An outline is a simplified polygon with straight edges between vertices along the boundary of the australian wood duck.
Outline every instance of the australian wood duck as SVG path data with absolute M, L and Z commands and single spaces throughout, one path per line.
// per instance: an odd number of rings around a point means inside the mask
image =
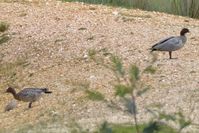
M 189 29 L 185 28 L 183 28 L 180 33 L 180 36 L 172 36 L 164 39 L 152 46 L 151 51 L 168 51 L 169 53 L 169 58 L 172 59 L 172 51 L 175 51 L 183 47 L 187 40 L 186 36 L 184 35 L 189 32 Z
M 29 102 L 29 106 L 27 107 L 31 108 L 32 103 L 40 99 L 40 98 L 43 92 L 44 93 L 52 93 L 50 90 L 49 92 L 47 88 L 26 88 L 17 93 L 16 92 L 14 88 L 10 87 L 6 90 L 6 92 L 11 93 L 12 93 L 12 94 L 16 100 L 27 102 Z

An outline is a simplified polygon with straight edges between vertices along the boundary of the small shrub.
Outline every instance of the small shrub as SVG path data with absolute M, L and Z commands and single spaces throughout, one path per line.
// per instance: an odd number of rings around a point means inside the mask
M 138 111 L 138 106 L 136 101 L 138 96 L 140 96 L 147 91 L 150 87 L 145 85 L 145 83 L 141 80 L 144 73 L 154 74 L 157 70 L 153 66 L 156 61 L 157 57 L 156 56 L 152 54 L 152 59 L 149 65 L 142 70 L 136 65 L 135 64 L 131 65 L 130 65 L 129 69 L 126 69 L 123 64 L 121 59 L 119 57 L 115 56 L 112 54 L 105 54 L 103 53 L 108 53 L 107 50 L 101 50 L 97 51 L 93 50 L 90 50 L 89 53 L 90 59 L 97 63 L 98 64 L 103 66 L 106 68 L 111 70 L 116 78 L 116 83 L 114 84 L 115 92 L 116 96 L 120 96 L 126 103 L 125 106 L 128 110 L 128 112 L 132 114 L 134 121 L 134 125 L 130 127 L 124 127 L 116 126 L 116 127 L 108 125 L 107 123 L 103 124 L 99 133 L 134 133 L 181 133 L 183 129 L 184 129 L 192 124 L 192 122 L 189 118 L 185 118 L 185 117 L 181 112 L 177 113 L 168 114 L 162 111 L 160 111 L 159 105 L 155 105 L 156 109 L 147 109 L 153 116 L 154 118 L 146 124 L 141 128 L 139 123 L 138 125 L 137 115 Z M 91 98 L 95 98 L 99 95 L 95 92 L 92 92 L 88 91 L 87 93 L 89 94 Z M 173 122 L 180 128 L 173 128 L 167 124 L 169 121 Z
M 114 84 L 115 92 L 116 96 L 120 96 L 122 98 L 126 101 L 126 106 L 128 110 L 133 116 L 135 125 L 136 133 L 139 133 L 139 128 L 137 120 L 137 105 L 136 100 L 137 96 L 139 96 L 144 93 L 150 88 L 148 87 L 143 87 L 145 86 L 140 79 L 141 79 L 142 75 L 140 74 L 144 73 L 144 70 L 140 70 L 140 68 L 136 65 L 134 64 L 129 67 L 129 69 L 127 69 L 125 68 L 121 58 L 112 54 L 110 54 L 106 49 L 104 49 L 97 51 L 93 50 L 89 50 L 89 53 L 90 59 L 99 64 L 103 66 L 108 69 L 112 70 L 113 73 L 117 80 L 115 86 Z M 152 68 L 153 63 L 156 61 L 154 56 L 153 59 L 150 64 L 151 68 Z M 125 98 L 126 94 L 130 94 L 130 98 Z M 136 95 L 136 92 L 139 93 L 139 95 Z M 109 53 L 109 54 L 108 55 L 104 53 Z M 106 58 L 106 59 L 104 58 L 105 56 Z M 108 61 L 106 60 L 109 59 Z
M 4 31 L 8 30 L 9 26 L 10 25 L 5 22 L 0 22 L 0 32 L 6 32 Z

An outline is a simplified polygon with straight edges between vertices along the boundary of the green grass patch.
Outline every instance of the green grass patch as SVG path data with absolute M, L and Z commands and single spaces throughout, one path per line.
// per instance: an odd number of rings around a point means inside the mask
M 117 84 L 119 85 L 115 85 L 115 91 L 116 89 L 115 94 L 117 96 L 124 97 L 125 95 L 130 93 L 132 91 L 130 87 L 126 86 L 127 85 Z
M 101 95 L 101 93 L 97 91 L 95 91 L 91 90 L 93 91 L 89 90 L 84 91 L 86 92 L 88 100 L 89 99 L 95 101 L 99 101 L 104 100 L 104 97 L 102 93 Z
M 98 133 L 136 133 L 136 131 L 135 126 L 134 126 L 130 124 L 109 124 L 106 122 L 104 122 L 101 126 L 99 130 L 99 131 L 95 132 Z M 142 124 L 138 125 L 140 130 L 140 133 L 176 133 L 178 132 L 174 129 L 164 124 L 160 124 L 159 122 L 159 124 L 154 122 L 155 123 Z
M 111 126 L 112 130 L 112 133 L 136 133 L 136 130 L 134 126 L 128 124 L 124 125 L 126 124 L 115 124 Z M 142 131 L 144 129 L 145 125 L 139 125 L 139 127 Z
M 9 26 L 10 25 L 5 22 L 0 22 L 0 32 L 6 32 L 4 31 L 8 30 Z
M 10 39 L 9 35 L 5 34 L 4 34 L 0 36 L 0 45 L 4 43 L 5 43 L 10 40 Z

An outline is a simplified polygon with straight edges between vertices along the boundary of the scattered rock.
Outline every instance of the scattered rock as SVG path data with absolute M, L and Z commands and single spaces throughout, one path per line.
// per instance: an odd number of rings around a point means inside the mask
M 17 101 L 15 100 L 10 101 L 8 104 L 7 104 L 5 108 L 5 112 L 8 111 L 12 110 L 17 107 Z

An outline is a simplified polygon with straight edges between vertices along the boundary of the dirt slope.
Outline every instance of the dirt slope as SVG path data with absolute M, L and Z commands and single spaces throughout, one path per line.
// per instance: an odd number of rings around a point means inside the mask
M 61 132 L 65 132 L 68 127 L 75 121 L 85 128 L 92 129 L 105 120 L 116 123 L 125 123 L 133 121 L 131 117 L 127 112 L 109 108 L 106 102 L 97 102 L 88 100 L 84 91 L 85 87 L 96 90 L 105 95 L 107 101 L 114 101 L 119 104 L 119 99 L 114 97 L 114 91 L 112 85 L 115 79 L 110 71 L 90 61 L 85 58 L 89 49 L 98 49 L 107 48 L 110 52 L 115 53 L 124 59 L 125 66 L 134 63 L 140 64 L 141 68 L 147 64 L 150 59 L 150 55 L 147 49 L 160 39 L 172 35 L 178 35 L 180 30 L 184 27 L 189 28 L 191 32 L 188 36 L 188 41 L 184 48 L 172 54 L 179 59 L 168 60 L 168 53 L 158 53 L 158 59 L 155 65 L 158 69 L 157 73 L 151 76 L 145 77 L 143 80 L 152 86 L 148 92 L 138 99 L 139 109 L 138 120 L 143 122 L 150 118 L 149 114 L 145 111 L 144 107 L 156 103 L 160 103 L 164 105 L 163 109 L 169 112 L 178 111 L 180 107 L 184 113 L 192 118 L 195 123 L 199 123 L 199 102 L 199 66 L 199 20 L 197 20 L 160 13 L 109 7 L 97 5 L 86 5 L 79 3 L 64 3 L 53 1 L 47 3 L 32 2 L 34 3 L 24 2 L 0 2 L 0 20 L 11 24 L 7 32 L 11 38 L 8 42 L 0 45 L 0 59 L 1 63 L 0 72 L 0 128 L 2 132 L 16 131 L 25 125 L 33 125 L 42 121 L 58 121 L 62 128 L 55 126 L 47 129 L 52 130 L 59 128 Z M 6 88 L 10 85 L 16 87 L 17 91 L 25 87 L 47 87 L 54 92 L 52 95 L 45 95 L 40 101 L 33 104 L 33 109 L 27 110 L 28 103 L 20 102 L 17 108 L 9 112 L 4 112 L 5 105 L 13 99 L 11 95 L 4 93 Z M 194 111 L 190 114 L 190 109 L 194 106 Z

